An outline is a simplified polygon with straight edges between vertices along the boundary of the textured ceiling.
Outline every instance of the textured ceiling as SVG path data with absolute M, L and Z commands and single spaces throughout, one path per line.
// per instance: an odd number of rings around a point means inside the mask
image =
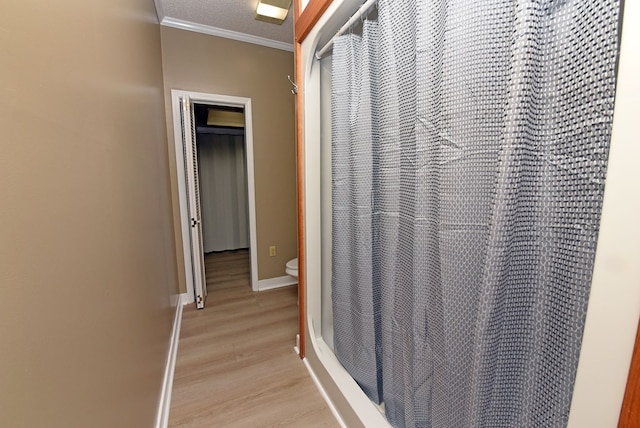
M 293 43 L 293 12 L 292 8 L 283 24 L 279 25 L 260 21 L 255 19 L 255 11 L 258 0 L 155 0 L 159 7 L 160 19 L 171 18 L 220 29 L 233 31 L 286 43 Z

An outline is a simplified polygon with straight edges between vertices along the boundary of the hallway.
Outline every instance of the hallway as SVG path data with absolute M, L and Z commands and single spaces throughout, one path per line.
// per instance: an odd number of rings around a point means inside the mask
M 198 311 L 189 306 L 184 309 L 172 397 L 170 427 L 338 427 L 336 422 L 301 361 L 293 350 L 297 324 L 297 287 L 288 287 L 257 293 L 252 292 L 249 286 L 249 258 L 247 249 L 227 252 L 208 254 L 205 259 L 208 295 L 206 309 Z

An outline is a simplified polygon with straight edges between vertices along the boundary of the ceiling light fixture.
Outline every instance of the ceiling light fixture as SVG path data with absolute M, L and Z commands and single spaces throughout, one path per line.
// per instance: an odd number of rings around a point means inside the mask
M 291 4 L 291 0 L 259 0 L 256 10 L 256 19 L 277 24 L 281 24 L 286 18 Z

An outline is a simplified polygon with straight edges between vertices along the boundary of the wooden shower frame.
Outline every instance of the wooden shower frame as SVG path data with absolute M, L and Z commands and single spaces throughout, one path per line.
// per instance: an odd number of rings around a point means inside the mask
M 298 251 L 299 299 L 299 355 L 302 360 L 305 356 L 306 348 L 306 330 L 305 326 L 306 314 L 306 293 L 305 244 L 304 221 L 305 217 L 304 206 L 304 196 L 303 123 L 303 79 L 301 55 L 301 44 L 332 1 L 333 0 L 310 0 L 303 12 L 301 0 L 294 0 L 294 46 L 295 80 L 298 90 L 295 98 L 296 124 L 297 184 Z

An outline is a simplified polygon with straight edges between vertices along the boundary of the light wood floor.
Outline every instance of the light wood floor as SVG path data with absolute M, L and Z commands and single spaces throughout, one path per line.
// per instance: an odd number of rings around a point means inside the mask
M 249 261 L 248 250 L 209 254 L 205 259 L 208 295 L 205 310 L 196 310 L 188 306 L 184 308 L 172 396 L 169 427 L 339 427 L 319 393 L 302 362 L 293 350 L 297 328 L 297 290 L 295 286 L 257 293 L 252 292 L 249 285 Z

